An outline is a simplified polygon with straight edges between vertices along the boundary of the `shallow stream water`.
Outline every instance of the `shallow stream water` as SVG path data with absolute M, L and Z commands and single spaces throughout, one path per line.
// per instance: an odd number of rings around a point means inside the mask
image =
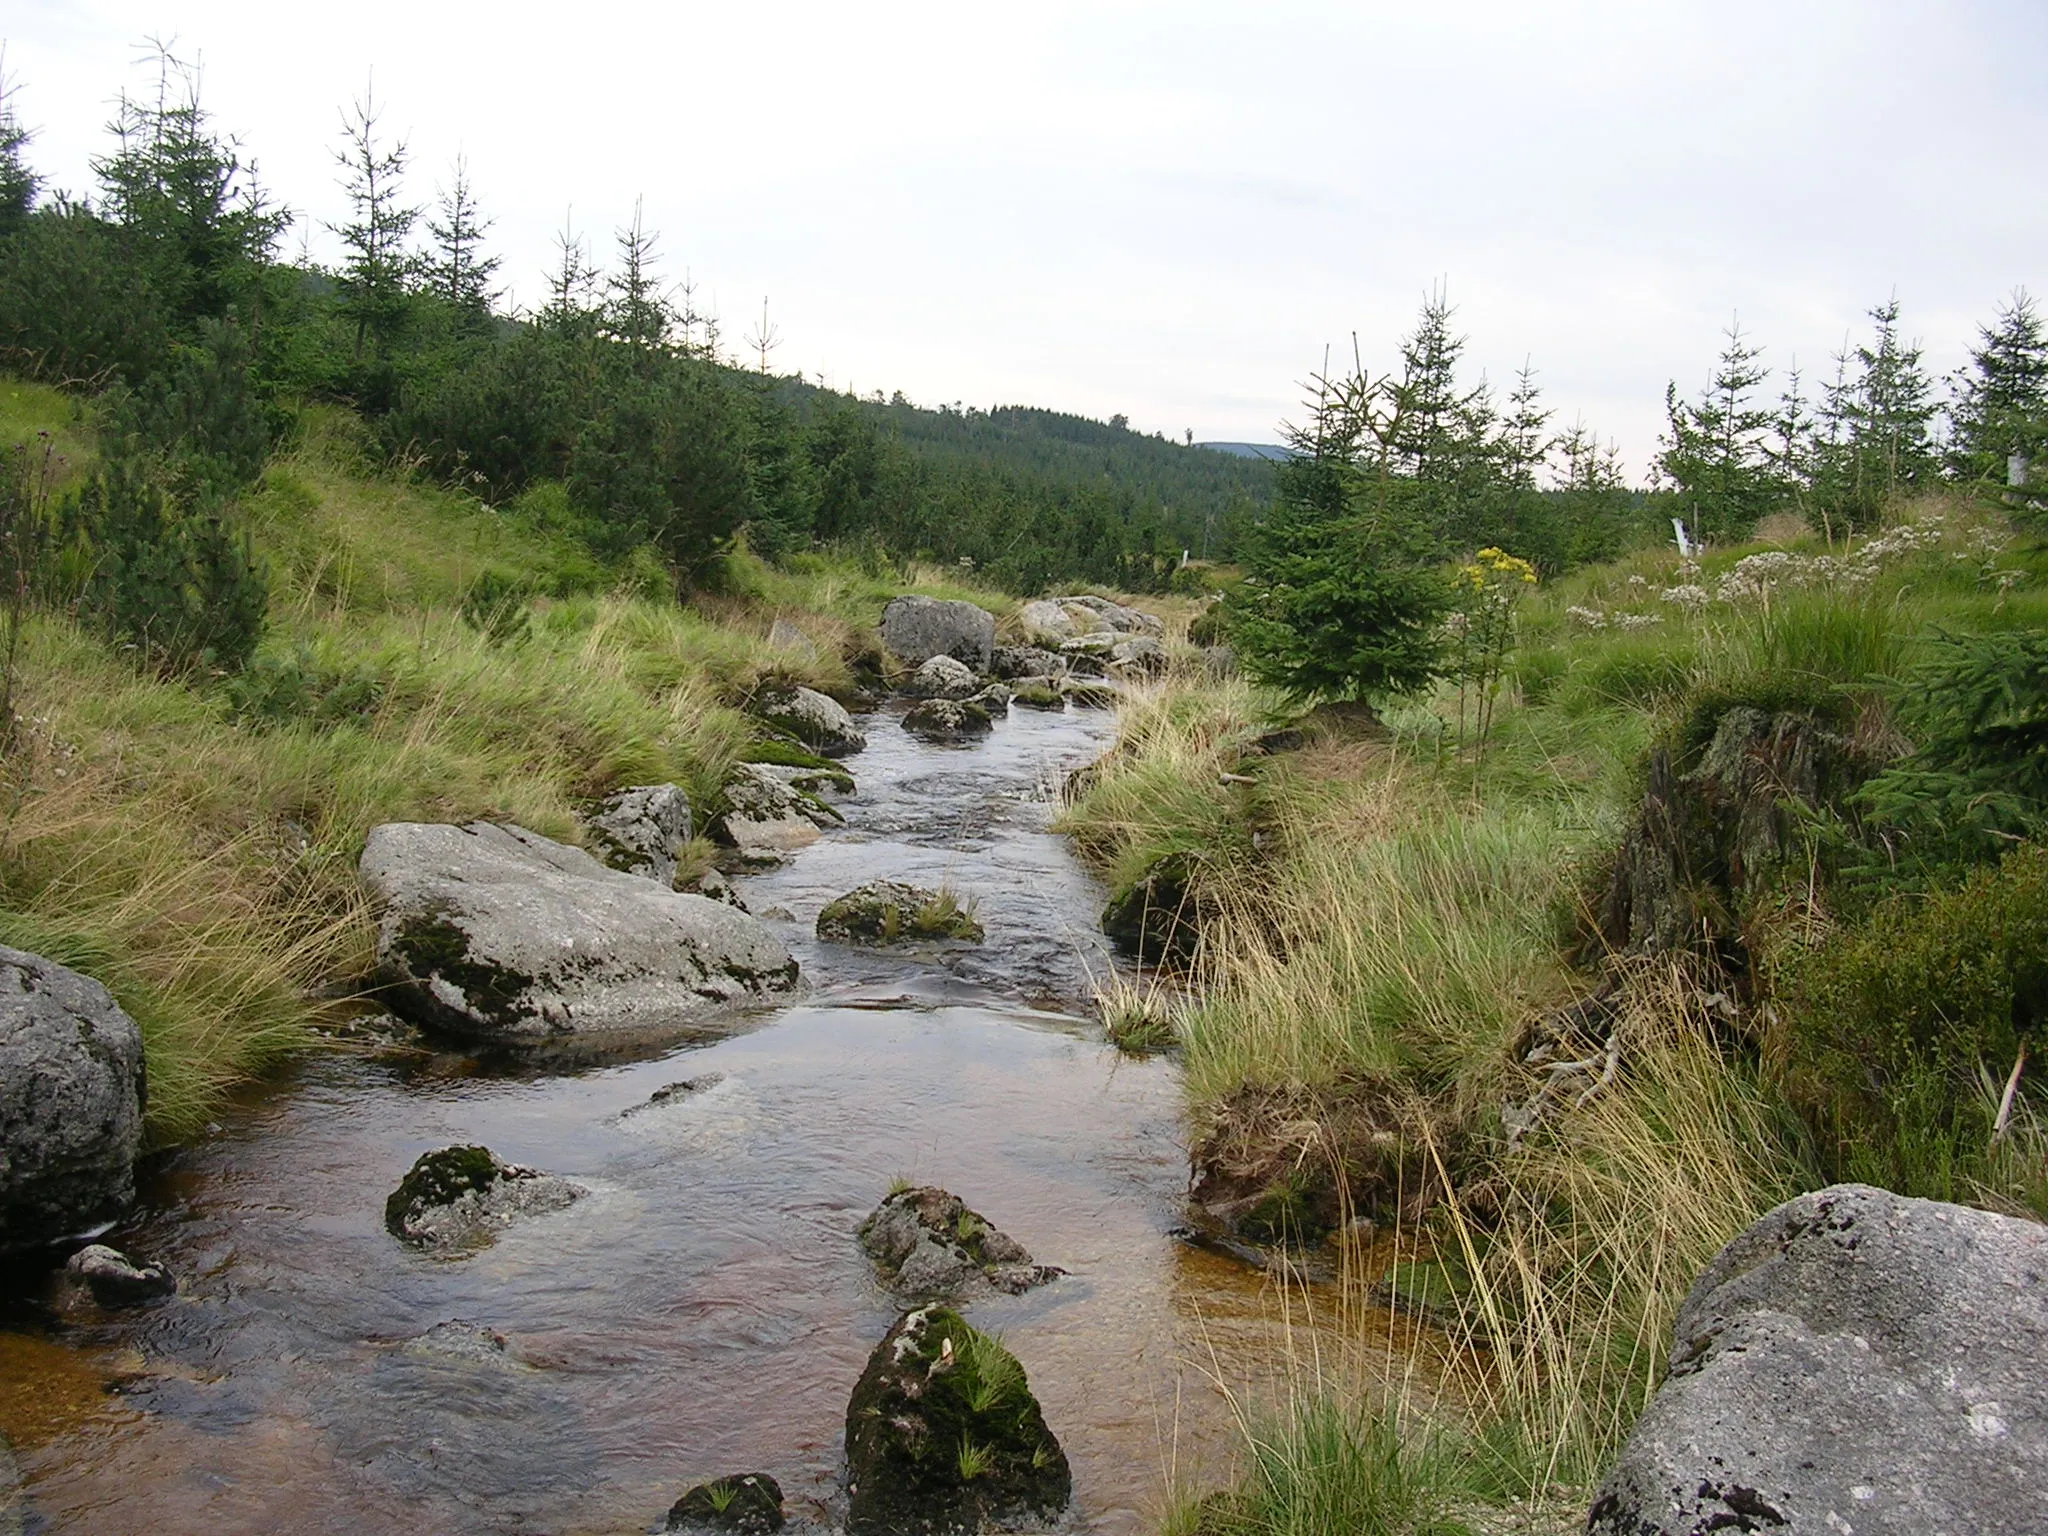
M 1075 1467 L 1075 1527 L 1118 1534 L 1151 1528 L 1174 1486 L 1220 1481 L 1236 1437 L 1218 1382 L 1256 1377 L 1275 1349 L 1282 1309 L 1260 1272 L 1177 1240 L 1186 1167 L 1174 1065 L 1120 1058 L 1081 1015 L 1090 977 L 1111 965 L 1093 923 L 1102 895 L 1048 827 L 1058 780 L 1108 746 L 1110 716 L 1017 711 L 987 740 L 959 749 L 917 742 L 888 714 L 871 718 L 846 823 L 780 869 L 739 882 L 800 958 L 809 989 L 796 1004 L 750 1015 L 727 1038 L 567 1072 L 486 1064 L 461 1055 L 318 1058 L 244 1096 L 217 1133 L 150 1172 L 140 1214 L 108 1240 L 166 1262 L 183 1282 L 176 1300 L 133 1314 L 17 1312 L 0 1321 L 0 1423 L 28 1478 L 32 1531 L 179 1535 L 646 1532 L 684 1488 L 715 1474 L 765 1470 L 781 1479 L 795 1514 L 831 1518 L 849 1388 L 898 1309 L 875 1284 L 854 1233 L 896 1177 L 945 1185 L 1069 1276 L 1023 1297 L 975 1300 L 969 1316 L 1013 1347 Z M 592 1198 L 511 1229 L 483 1253 L 441 1260 L 406 1250 L 382 1228 L 382 1200 L 421 1151 L 465 1141 L 584 1183 Z M 808 937 L 825 900 L 881 875 L 952 887 L 975 900 L 987 943 L 919 954 L 846 950 Z M 405 1343 L 453 1318 L 506 1334 L 513 1359 L 454 1360 Z M 717 1085 L 648 1106 L 659 1087 L 712 1074 Z

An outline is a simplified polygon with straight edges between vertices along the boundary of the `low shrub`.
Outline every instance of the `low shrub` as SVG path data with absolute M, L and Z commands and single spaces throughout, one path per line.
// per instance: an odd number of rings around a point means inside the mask
M 2036 1060 L 2048 1046 L 2048 847 L 2029 843 L 1949 887 L 1924 896 L 1900 892 L 1881 902 L 1859 926 L 1823 943 L 1781 955 L 1775 970 L 1775 1019 L 1769 1045 L 1789 1097 L 1808 1123 L 1827 1177 L 1854 1179 L 1929 1198 L 1967 1199 L 1983 1188 L 2038 1205 L 2042 1192 L 2038 1170 L 2030 1186 L 2012 1187 L 1992 1144 L 1999 1094 L 1982 1090 L 1987 1079 L 2000 1086 L 2022 1052 Z M 2022 1114 L 2029 1108 L 2025 1075 L 2019 1089 Z

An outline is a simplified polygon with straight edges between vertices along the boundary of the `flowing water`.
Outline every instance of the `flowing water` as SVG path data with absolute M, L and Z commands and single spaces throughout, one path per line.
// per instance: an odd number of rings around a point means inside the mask
M 1051 785 L 1108 745 L 1108 716 L 1017 712 L 990 739 L 961 749 L 922 744 L 877 715 L 842 829 L 741 888 L 799 954 L 810 989 L 795 1005 L 757 1013 L 717 1042 L 547 1073 L 453 1055 L 321 1057 L 245 1096 L 215 1134 L 149 1174 L 139 1215 L 109 1240 L 166 1262 L 183 1281 L 176 1300 L 133 1314 L 20 1310 L 0 1337 L 0 1423 L 28 1477 L 32 1531 L 180 1535 L 645 1532 L 687 1485 L 724 1472 L 772 1472 L 798 1512 L 831 1518 L 848 1391 L 897 1309 L 875 1284 L 854 1233 L 895 1177 L 945 1185 L 1069 1276 L 1023 1297 L 976 1300 L 969 1315 L 1012 1345 L 1074 1463 L 1077 1527 L 1117 1533 L 1149 1529 L 1173 1485 L 1217 1481 L 1235 1434 L 1218 1386 L 1272 1357 L 1282 1309 L 1259 1272 L 1176 1240 L 1186 1168 L 1174 1066 L 1119 1058 L 1079 1014 L 1090 977 L 1111 965 L 1093 925 L 1102 895 L 1049 829 Z M 428 1258 L 398 1245 L 380 1223 L 384 1196 L 423 1150 L 466 1141 L 582 1182 L 592 1195 L 461 1259 Z M 819 945 L 809 927 L 832 895 L 883 875 L 969 894 L 989 934 L 983 947 L 904 955 Z M 484 1325 L 511 1340 L 509 1357 L 462 1358 L 406 1342 L 453 1318 Z M 715 1075 L 715 1085 L 648 1104 L 659 1087 Z

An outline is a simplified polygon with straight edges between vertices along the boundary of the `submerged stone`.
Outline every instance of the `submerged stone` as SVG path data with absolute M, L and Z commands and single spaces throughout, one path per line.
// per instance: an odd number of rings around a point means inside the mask
M 776 1479 L 766 1473 L 731 1474 L 691 1488 L 675 1502 L 668 1514 L 665 1529 L 670 1532 L 734 1533 L 738 1536 L 765 1536 L 784 1527 L 783 1493 Z
M 1021 1364 L 998 1340 L 974 1330 L 952 1309 L 931 1306 L 904 1314 L 874 1350 L 848 1404 L 846 1435 L 849 1502 L 845 1529 L 854 1536 L 925 1536 L 990 1529 L 1013 1530 L 1057 1518 L 1071 1500 L 1072 1479 L 1065 1453 L 1045 1422 Z
M 943 1188 L 918 1187 L 891 1193 L 863 1224 L 858 1235 L 884 1283 L 908 1300 L 934 1300 L 954 1297 L 969 1289 L 985 1287 L 1015 1295 L 1065 1274 L 1055 1266 L 1035 1264 L 1026 1249 Z
M 504 1161 L 480 1145 L 458 1145 L 423 1154 L 386 1201 L 385 1224 L 390 1233 L 412 1245 L 431 1250 L 450 1250 L 487 1244 L 497 1232 L 520 1218 L 563 1210 L 586 1192 L 570 1180 Z
M 87 1286 L 96 1302 L 103 1307 L 130 1306 L 176 1294 L 177 1281 L 162 1264 L 148 1261 L 138 1263 L 127 1255 L 109 1246 L 94 1243 L 73 1254 L 66 1264 L 66 1273 Z
M 815 929 L 819 938 L 834 942 L 880 946 L 923 941 L 982 942 L 985 936 L 982 924 L 947 891 L 934 891 L 900 882 L 877 879 L 833 900 L 820 912 Z

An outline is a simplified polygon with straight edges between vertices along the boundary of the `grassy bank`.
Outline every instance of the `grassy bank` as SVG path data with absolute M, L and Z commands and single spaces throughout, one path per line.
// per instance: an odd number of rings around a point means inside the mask
M 1797 1191 L 1849 1174 L 2008 1209 L 2042 1209 L 2038 1087 L 2024 1079 L 2004 1133 L 1987 1135 L 2013 1046 L 1998 1025 L 1973 1038 L 1986 1058 L 1942 1079 L 1940 1113 L 1918 1127 L 1898 1108 L 1889 1158 L 1859 1165 L 1827 1137 L 1825 1107 L 1802 1076 L 1833 1070 L 1812 1041 L 1853 1049 L 1843 1001 L 1871 967 L 1869 925 L 1962 924 L 2033 899 L 2013 860 L 1979 871 L 1980 897 L 1859 889 L 1837 871 L 1846 822 L 1763 798 L 1791 827 L 1782 864 L 1729 898 L 1723 949 L 1640 951 L 1600 939 L 1601 896 L 1637 820 L 1652 751 L 1691 766 L 1732 711 L 1791 721 L 1875 762 L 1907 748 L 1895 718 L 1902 687 L 1951 635 L 2014 633 L 2048 621 L 2048 564 L 1988 508 L 1922 500 L 1871 537 L 1831 548 L 1801 529 L 1690 561 L 1660 550 L 1582 572 L 1522 600 L 1504 693 L 1486 741 L 1452 687 L 1386 713 L 1383 728 L 1311 719 L 1298 741 L 1265 737 L 1282 719 L 1276 701 L 1189 668 L 1125 711 L 1119 748 L 1069 810 L 1066 824 L 1119 891 L 1171 869 L 1171 897 L 1200 930 L 1173 1025 L 1185 1057 L 1198 1177 L 1265 1179 L 1255 1216 L 1318 1229 L 1369 1216 L 1382 1239 L 1354 1283 L 1433 1317 L 1466 1409 L 1432 1428 L 1412 1468 L 1383 1456 L 1382 1426 L 1416 1410 L 1401 1382 L 1317 1384 L 1294 1413 L 1257 1429 L 1251 1477 L 1234 1498 L 1188 1515 L 1191 1526 L 1228 1531 L 1416 1530 L 1466 1502 L 1479 1472 L 1502 1497 L 1590 1484 L 1658 1382 L 1674 1310 L 1701 1264 L 1755 1216 Z M 1402 1515 L 1377 1514 L 1370 1490 L 1399 1483 Z M 1561 1009 L 1590 995 L 1600 1002 L 1597 1028 Z M 1344 1455 L 1328 1452 L 1333 1423 L 1355 1427 Z M 1929 941 L 1890 935 L 1885 953 Z
M 271 584 L 269 629 L 249 669 L 234 677 L 164 678 L 60 612 L 32 616 L 19 663 L 19 743 L 0 769 L 0 941 L 52 955 L 104 979 L 145 1030 L 151 1134 L 173 1140 L 202 1125 L 224 1090 L 280 1056 L 318 1041 L 324 1013 L 314 993 L 363 974 L 373 933 L 354 875 L 366 831 L 383 820 L 502 818 L 575 842 L 583 803 L 622 783 L 677 781 L 705 808 L 757 731 L 743 707 L 769 677 L 844 691 L 886 600 L 904 589 L 963 596 L 957 583 L 800 557 L 783 570 L 737 554 L 722 573 L 724 594 L 678 606 L 658 566 L 641 559 L 606 565 L 553 525 L 546 486 L 508 509 L 373 469 L 352 416 L 316 408 L 241 505 Z M 0 406 L 13 441 L 51 430 L 73 478 L 91 464 L 91 434 L 67 398 L 32 385 L 7 385 Z M 794 620 L 809 643 L 775 648 L 765 638 L 776 618 Z M 965 594 L 1002 612 L 1012 601 L 979 589 Z

